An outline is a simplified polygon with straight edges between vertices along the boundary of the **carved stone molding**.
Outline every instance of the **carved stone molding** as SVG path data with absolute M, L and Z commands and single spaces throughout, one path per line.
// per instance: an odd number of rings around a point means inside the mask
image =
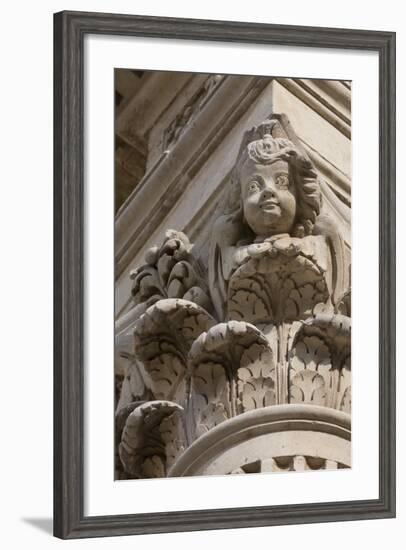
M 178 113 L 165 130 L 162 142 L 162 147 L 164 151 L 173 147 L 186 127 L 191 124 L 210 97 L 221 83 L 224 79 L 224 75 L 209 75 L 206 79 L 203 84 L 184 107 L 180 113 Z
M 294 455 L 291 456 L 282 456 L 265 459 L 259 459 L 250 463 L 246 463 L 230 472 L 228 473 L 232 474 L 263 473 L 276 472 L 298 471 L 301 472 L 305 471 L 324 470 L 335 470 L 349 467 L 336 461 L 312 456 Z
M 351 431 L 350 417 L 345 413 L 324 407 L 309 405 L 277 405 L 251 411 L 223 422 L 195 441 L 179 458 L 167 474 L 172 477 L 183 476 L 233 473 L 241 469 L 247 473 L 259 473 L 258 471 L 274 471 L 274 464 L 279 465 L 277 471 L 329 469 L 337 464 L 337 468 L 351 467 Z

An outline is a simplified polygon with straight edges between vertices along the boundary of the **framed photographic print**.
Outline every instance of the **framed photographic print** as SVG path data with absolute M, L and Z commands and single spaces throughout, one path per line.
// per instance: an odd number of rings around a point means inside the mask
M 55 14 L 55 389 L 54 534 L 61 538 L 87 537 L 394 517 L 395 504 L 395 34 L 389 32 L 334 29 L 73 12 Z

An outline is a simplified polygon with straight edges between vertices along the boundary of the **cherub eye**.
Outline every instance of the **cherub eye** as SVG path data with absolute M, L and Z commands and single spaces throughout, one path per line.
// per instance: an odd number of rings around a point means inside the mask
M 289 178 L 287 174 L 282 174 L 278 175 L 275 181 L 277 186 L 287 188 L 289 185 Z
M 253 181 L 249 183 L 248 187 L 248 191 L 251 193 L 258 191 L 259 191 L 260 187 L 257 181 Z

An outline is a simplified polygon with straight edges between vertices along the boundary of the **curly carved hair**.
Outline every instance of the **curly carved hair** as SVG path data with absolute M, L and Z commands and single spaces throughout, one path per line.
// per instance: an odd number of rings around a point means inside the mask
M 294 181 L 297 201 L 297 211 L 292 236 L 301 237 L 312 234 L 313 228 L 321 206 L 321 193 L 317 175 L 311 163 L 298 149 L 291 141 L 285 138 L 271 136 L 272 121 L 267 121 L 258 127 L 246 133 L 240 149 L 237 161 L 233 169 L 230 188 L 225 211 L 224 213 L 230 215 L 234 221 L 240 221 L 246 225 L 243 214 L 243 208 L 241 196 L 241 190 L 240 173 L 243 165 L 249 159 L 258 164 L 266 165 L 281 160 L 285 161 L 289 164 L 290 174 Z

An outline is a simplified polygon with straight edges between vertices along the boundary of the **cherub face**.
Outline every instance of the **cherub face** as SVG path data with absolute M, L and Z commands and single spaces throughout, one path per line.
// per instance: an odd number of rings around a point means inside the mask
M 296 196 L 295 187 L 289 172 L 289 166 L 287 162 L 280 160 L 268 165 L 256 164 L 249 158 L 243 165 L 240 175 L 244 217 L 247 223 L 255 234 L 264 238 L 281 233 L 291 233 L 296 214 Z

